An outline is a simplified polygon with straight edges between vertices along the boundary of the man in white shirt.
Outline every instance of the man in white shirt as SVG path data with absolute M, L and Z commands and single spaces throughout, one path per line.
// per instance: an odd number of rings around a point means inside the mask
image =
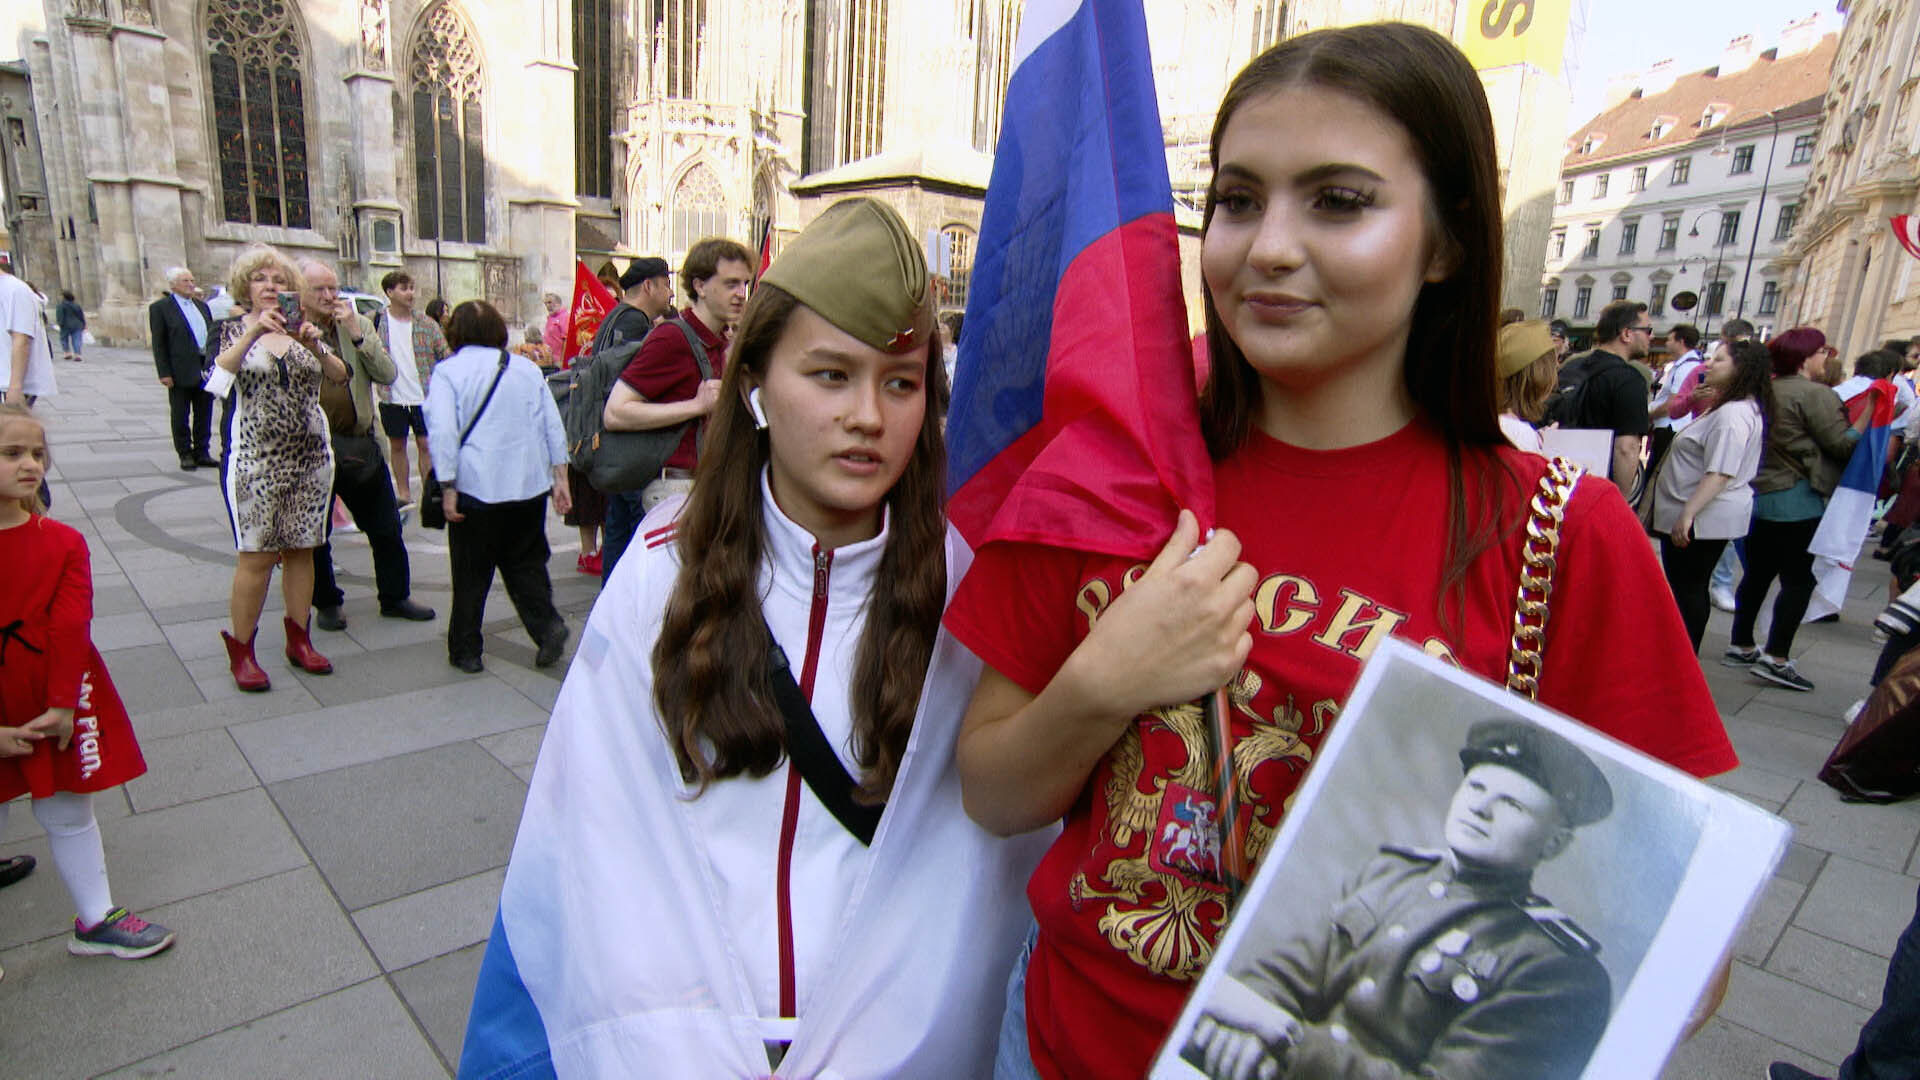
M 1652 440 L 1647 475 L 1652 476 L 1678 432 L 1693 421 L 1691 416 L 1677 421 L 1669 417 L 1668 406 L 1686 378 L 1704 361 L 1698 349 L 1701 336 L 1699 330 L 1691 324 L 1678 324 L 1668 332 L 1669 349 L 1678 348 L 1684 350 L 1670 365 L 1657 387 L 1649 412 L 1652 422 Z
M 380 421 L 389 442 L 389 457 L 397 498 L 403 510 L 414 508 L 407 452 L 409 432 L 416 447 L 423 490 L 431 466 L 424 407 L 433 367 L 451 353 L 437 321 L 415 317 L 414 305 L 417 295 L 414 279 L 404 271 L 396 270 L 384 275 L 381 285 L 390 305 L 379 323 L 388 354 L 398 370 L 393 384 L 378 388 Z
M 8 263 L 0 262 L 0 329 L 4 329 L 8 350 L 8 362 L 5 369 L 4 401 L 9 404 L 30 405 L 38 398 L 56 393 L 52 355 L 40 298 L 32 288 L 12 273 Z

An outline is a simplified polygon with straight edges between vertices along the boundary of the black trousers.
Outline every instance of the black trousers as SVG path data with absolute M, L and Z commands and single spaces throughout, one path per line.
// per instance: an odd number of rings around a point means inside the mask
M 1776 577 L 1782 585 L 1775 604 L 1765 652 L 1770 656 L 1788 660 L 1795 635 L 1805 615 L 1816 581 L 1813 571 L 1814 557 L 1808 549 L 1818 527 L 1820 518 L 1786 522 L 1754 518 L 1746 542 L 1746 572 L 1736 592 L 1736 609 L 1730 642 L 1735 647 L 1752 648 L 1759 609 Z
M 410 596 L 410 567 L 391 479 L 375 435 L 334 437 L 335 465 L 333 493 L 341 499 L 370 544 L 378 598 L 383 609 L 391 608 Z M 320 607 L 339 607 L 345 598 L 336 580 L 331 555 L 332 514 L 328 514 L 328 539 L 314 553 L 315 577 L 313 604 Z
M 1661 534 L 1660 539 L 1662 563 L 1672 593 L 1697 655 L 1700 649 L 1711 609 L 1709 594 L 1709 585 L 1712 573 L 1728 541 L 1724 539 L 1694 539 L 1684 548 L 1677 546 L 1669 535 Z
M 465 520 L 447 523 L 453 592 L 447 640 L 450 660 L 479 658 L 483 650 L 482 627 L 486 598 L 497 569 L 525 629 L 536 643 L 545 642 L 562 627 L 561 617 L 554 606 L 548 568 L 550 549 L 545 535 L 546 496 L 506 503 L 486 503 L 462 496 L 460 501 Z
M 210 448 L 213 396 L 197 386 L 183 387 L 177 382 L 168 389 L 171 429 L 176 456 L 182 458 L 210 456 Z

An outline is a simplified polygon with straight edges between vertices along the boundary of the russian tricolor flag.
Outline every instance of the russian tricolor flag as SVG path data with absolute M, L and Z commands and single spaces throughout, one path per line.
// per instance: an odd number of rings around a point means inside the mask
M 1890 442 L 1898 392 L 1891 381 L 1882 378 L 1846 402 L 1850 422 L 1857 422 L 1863 408 L 1874 414 L 1856 446 L 1823 515 L 1809 549 L 1815 557 L 1816 586 L 1804 619 L 1808 622 L 1842 610 L 1855 561 L 1864 542 L 1871 522 Z
M 990 541 L 1021 541 L 1125 557 L 1151 557 L 1165 543 L 1180 507 L 1194 510 L 1204 527 L 1212 523 L 1212 473 L 1199 430 L 1192 353 L 1181 284 L 1177 233 L 1141 0 L 1034 0 L 1025 9 L 973 270 L 949 428 L 951 519 L 975 549 Z

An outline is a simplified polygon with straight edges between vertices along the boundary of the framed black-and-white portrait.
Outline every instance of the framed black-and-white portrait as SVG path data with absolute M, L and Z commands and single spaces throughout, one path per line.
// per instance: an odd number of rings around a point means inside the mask
M 1305 1080 L 1362 1075 L 1445 1075 L 1487 1080 L 1575 1080 L 1657 1075 L 1786 846 L 1790 829 L 1777 818 L 1586 727 L 1394 640 L 1372 656 L 1151 1072 L 1155 1080 Z

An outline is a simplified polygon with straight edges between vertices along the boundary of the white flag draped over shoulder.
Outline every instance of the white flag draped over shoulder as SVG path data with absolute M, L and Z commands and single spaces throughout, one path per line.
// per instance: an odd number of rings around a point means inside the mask
M 1855 561 L 1866 539 L 1886 462 L 1897 393 L 1891 381 L 1882 378 L 1846 402 L 1850 420 L 1857 421 L 1861 409 L 1870 409 L 1874 417 L 1858 442 L 1827 507 L 1808 550 L 1815 556 L 1816 587 L 1803 621 L 1812 621 L 1840 611 L 1844 605 Z
M 943 631 L 937 641 L 908 748 L 867 858 L 831 933 L 833 968 L 820 974 L 797 1019 L 760 1017 L 741 957 L 751 938 L 721 916 L 730 885 L 764 872 L 771 907 L 775 863 L 747 867 L 704 834 L 652 706 L 651 658 L 677 563 L 658 550 L 630 550 L 592 612 L 543 742 L 474 996 L 458 1076 L 491 1080 L 531 1080 L 538 1077 L 807 1078 L 838 1080 L 891 1077 L 966 1078 L 989 1073 L 1008 972 L 1031 920 L 1023 894 L 1026 877 L 1052 837 L 1047 830 L 1004 841 L 986 834 L 962 812 L 953 744 L 981 662 Z M 949 532 L 949 590 L 958 583 L 970 556 L 956 534 Z M 791 1042 L 778 1069 L 769 1068 L 768 1038 Z

